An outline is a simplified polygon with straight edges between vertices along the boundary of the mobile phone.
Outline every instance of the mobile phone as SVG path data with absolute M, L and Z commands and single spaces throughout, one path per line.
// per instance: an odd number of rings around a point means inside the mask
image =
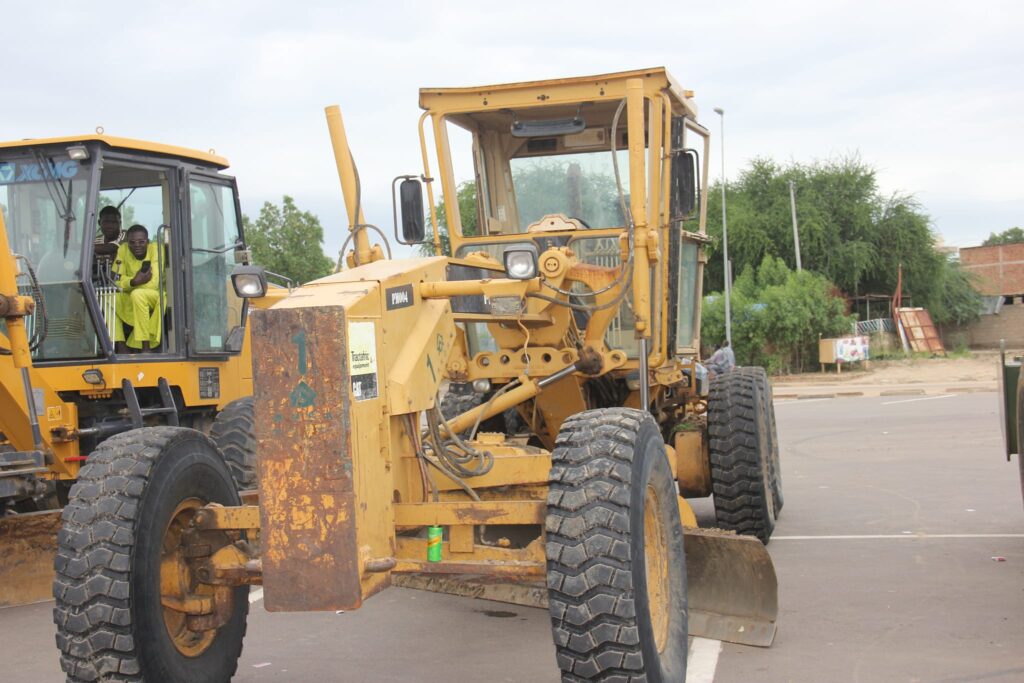
M 143 261 L 141 267 L 139 271 L 145 273 L 151 271 L 151 262 L 152 261 L 148 260 Z

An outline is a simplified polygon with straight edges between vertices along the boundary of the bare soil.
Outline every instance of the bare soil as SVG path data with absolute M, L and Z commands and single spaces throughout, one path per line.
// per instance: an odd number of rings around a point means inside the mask
M 966 357 L 913 358 L 871 361 L 844 366 L 841 373 L 837 373 L 834 365 L 828 365 L 825 373 L 815 372 L 772 377 L 773 384 L 802 384 L 845 383 L 898 384 L 933 383 L 970 381 L 975 382 L 996 381 L 998 377 L 999 355 L 997 351 L 977 351 Z M 1020 355 L 1019 351 L 1011 355 Z

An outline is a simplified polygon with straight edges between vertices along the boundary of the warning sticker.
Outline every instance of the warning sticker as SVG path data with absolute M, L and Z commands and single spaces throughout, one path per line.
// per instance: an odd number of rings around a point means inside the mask
M 350 322 L 348 326 L 349 356 L 349 372 L 351 379 L 352 394 L 357 401 L 373 399 L 378 397 L 378 377 L 376 355 L 375 332 L 375 326 L 373 322 Z

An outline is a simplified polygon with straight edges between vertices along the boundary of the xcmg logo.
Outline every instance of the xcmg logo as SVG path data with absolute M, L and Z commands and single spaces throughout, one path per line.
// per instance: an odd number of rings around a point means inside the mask
M 47 162 L 43 164 L 35 163 L 0 163 L 0 183 L 37 182 L 50 179 L 56 179 L 60 180 L 73 178 L 77 176 L 79 169 L 79 164 L 75 161 L 68 160 L 62 161 Z

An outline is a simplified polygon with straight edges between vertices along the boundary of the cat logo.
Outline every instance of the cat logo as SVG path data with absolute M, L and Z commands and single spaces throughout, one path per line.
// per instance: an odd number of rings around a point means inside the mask
M 413 302 L 413 289 L 411 284 L 398 287 L 390 288 L 386 289 L 386 308 L 389 310 L 412 306 Z

